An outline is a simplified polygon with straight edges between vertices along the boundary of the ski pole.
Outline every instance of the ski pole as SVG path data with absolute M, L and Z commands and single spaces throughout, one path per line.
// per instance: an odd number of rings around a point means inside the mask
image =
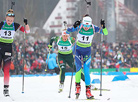
M 11 1 L 11 10 L 15 4 L 16 3 Z
M 102 96 L 102 45 L 103 39 L 103 35 L 101 33 L 101 47 L 100 45 L 101 52 L 100 57 L 101 55 L 101 63 L 100 61 L 101 65 L 101 69 L 100 80 L 100 95 L 98 96 Z M 101 28 L 100 27 L 100 29 L 101 29 Z
M 86 0 L 85 0 L 87 5 L 87 14 L 89 14 L 89 7 L 91 4 L 91 2 L 89 2 Z
M 24 52 L 23 65 L 23 74 L 22 87 L 22 93 L 24 93 L 24 69 L 25 61 L 24 63 L 25 59 L 25 39 L 26 41 L 25 36 L 25 23 L 24 26 Z
M 71 80 L 70 85 L 70 89 L 68 98 L 71 98 L 71 91 L 73 78 L 73 72 L 75 64 L 75 57 L 74 60 L 72 72 Z M 76 55 L 76 41 L 74 47 L 75 45 L 75 51 L 74 55 Z
M 73 76 L 73 72 L 75 64 L 75 58 L 74 60 L 72 72 L 71 80 L 70 85 L 70 89 L 68 98 L 71 98 L 71 92 L 72 84 Z M 63 22 L 66 30 L 67 27 L 67 22 L 66 21 Z M 75 46 L 75 55 L 76 53 L 76 44 Z
M 48 64 L 49 60 L 50 52 L 50 48 L 49 50 L 48 59 L 47 60 L 46 67 L 45 71 L 47 71 Z
M 65 29 L 67 29 L 67 22 L 65 21 L 63 22 Z
M 73 66 L 72 73 L 70 85 L 70 89 L 68 98 L 71 98 L 71 92 L 72 84 L 73 76 L 74 64 L 75 63 L 74 61 Z M 64 24 L 65 29 L 67 29 L 67 22 L 65 21 L 63 22 Z M 75 47 L 75 53 L 76 51 L 76 45 Z M 75 59 L 73 60 L 75 61 Z

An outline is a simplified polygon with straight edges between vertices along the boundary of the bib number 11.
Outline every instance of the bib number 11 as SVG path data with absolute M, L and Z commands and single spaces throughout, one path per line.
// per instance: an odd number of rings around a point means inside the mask
M 85 38 L 87 42 L 89 39 L 89 35 L 88 37 L 82 36 L 82 39 L 85 40 Z

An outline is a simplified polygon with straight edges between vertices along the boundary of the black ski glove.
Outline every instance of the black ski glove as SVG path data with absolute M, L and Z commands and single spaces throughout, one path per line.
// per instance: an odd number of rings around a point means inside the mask
M 105 28 L 105 20 L 103 19 L 101 19 L 101 22 L 100 22 L 103 29 Z
M 76 21 L 73 25 L 74 29 L 75 28 L 81 24 L 81 21 Z
M 27 20 L 28 19 L 24 18 L 24 24 L 27 25 L 28 23 L 27 24 Z
M 67 22 L 65 21 L 62 23 L 67 24 Z

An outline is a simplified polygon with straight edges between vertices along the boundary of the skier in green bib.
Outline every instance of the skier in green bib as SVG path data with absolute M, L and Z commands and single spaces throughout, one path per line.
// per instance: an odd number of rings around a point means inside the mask
M 95 98 L 94 97 L 91 93 L 91 88 L 90 81 L 91 83 L 89 68 L 90 70 L 91 56 L 91 46 L 93 38 L 95 33 L 99 33 L 98 32 L 102 34 L 107 35 L 108 33 L 107 29 L 105 28 L 105 24 L 104 20 L 101 20 L 101 24 L 102 28 L 100 28 L 92 24 L 92 20 L 90 16 L 89 15 L 85 15 L 83 18 L 82 22 L 78 21 L 75 22 L 73 26 L 68 28 L 66 32 L 66 33 L 70 34 L 72 32 L 78 31 L 75 48 L 75 57 L 76 73 L 75 77 L 76 81 L 76 98 L 78 98 L 80 94 L 81 85 L 80 84 L 80 78 L 81 74 L 80 73 L 82 70 L 82 65 L 81 60 L 83 57 L 83 67 L 85 79 L 86 91 L 86 97 L 89 99 Z
M 64 85 L 65 76 L 66 68 L 66 64 L 68 64 L 71 68 L 75 68 L 71 70 L 77 71 L 76 70 L 76 66 L 74 65 L 72 64 L 74 64 L 74 60 L 72 52 L 72 46 L 75 41 L 75 38 L 69 36 L 69 34 L 66 34 L 66 30 L 64 30 L 63 29 L 62 34 L 61 36 L 52 37 L 50 41 L 50 45 L 48 45 L 49 49 L 53 48 L 52 47 L 53 40 L 54 41 L 57 43 L 58 47 L 58 63 L 60 70 L 60 80 L 59 89 L 59 93 L 62 92 Z M 81 73 L 81 77 L 84 82 L 84 75 L 85 74 Z
M 24 19 L 25 28 L 19 24 L 14 22 L 15 15 L 12 9 L 9 9 L 6 13 L 6 20 L 1 22 L 0 25 L 0 69 L 2 66 L 2 61 L 3 63 L 4 79 L 4 88 L 3 92 L 4 96 L 9 96 L 9 77 L 10 77 L 9 73 L 11 61 L 12 53 L 12 45 L 15 32 L 19 29 L 20 31 L 24 32 L 24 28 L 25 29 L 25 33 L 29 33 L 30 31 L 29 25 L 27 23 L 27 19 Z

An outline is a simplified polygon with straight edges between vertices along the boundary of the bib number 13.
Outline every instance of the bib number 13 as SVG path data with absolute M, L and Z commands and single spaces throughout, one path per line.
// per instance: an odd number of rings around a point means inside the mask
M 4 34 L 5 32 L 5 37 L 6 35 L 11 36 L 11 31 L 5 31 Z
M 82 36 L 82 39 L 88 41 L 89 40 L 89 36 L 85 37 L 87 36 Z

